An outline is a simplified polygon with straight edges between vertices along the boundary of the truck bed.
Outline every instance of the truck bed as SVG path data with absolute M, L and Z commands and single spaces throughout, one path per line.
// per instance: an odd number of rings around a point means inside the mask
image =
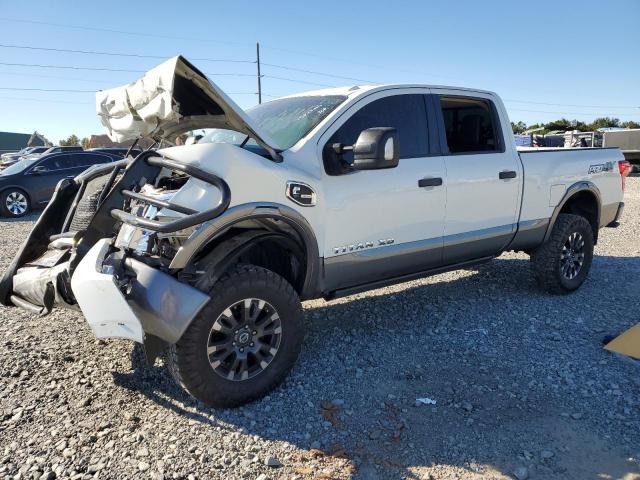
M 617 161 L 624 160 L 624 156 L 618 148 L 532 148 L 526 147 L 517 149 L 524 168 L 523 200 L 520 218 L 520 222 L 549 218 L 569 187 L 577 182 L 590 182 L 595 188 L 603 210 L 622 201 L 621 179 Z

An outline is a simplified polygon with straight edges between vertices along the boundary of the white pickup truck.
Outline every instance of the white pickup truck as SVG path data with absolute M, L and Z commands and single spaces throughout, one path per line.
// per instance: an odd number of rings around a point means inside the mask
M 212 406 L 234 406 L 265 394 L 283 379 L 296 360 L 303 341 L 301 299 L 337 297 L 488 261 L 511 249 L 530 254 L 533 274 L 542 288 L 554 293 L 567 293 L 579 288 L 588 275 L 600 227 L 616 225 L 623 208 L 624 177 L 629 168 L 619 149 L 571 149 L 516 151 L 504 105 L 496 94 L 479 90 L 418 85 L 354 86 L 293 95 L 256 106 L 245 112 L 183 57 L 176 57 L 150 71 L 138 82 L 97 94 L 97 110 L 112 139 L 120 141 L 145 136 L 164 140 L 194 129 L 210 129 L 198 143 L 152 151 L 113 164 L 94 167 L 73 180 L 64 179 L 0 283 L 0 302 L 45 314 L 55 307 L 79 308 L 99 338 L 126 338 L 143 344 L 150 362 L 164 352 L 173 375 L 194 396 Z

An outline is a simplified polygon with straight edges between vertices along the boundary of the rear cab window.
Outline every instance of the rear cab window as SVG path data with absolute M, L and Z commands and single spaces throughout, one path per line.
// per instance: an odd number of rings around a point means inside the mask
M 487 99 L 470 97 L 441 95 L 439 99 L 442 115 L 442 123 L 444 127 L 444 134 L 448 148 L 449 154 L 485 153 L 500 152 L 504 151 L 504 146 L 502 141 L 497 112 L 493 103 Z

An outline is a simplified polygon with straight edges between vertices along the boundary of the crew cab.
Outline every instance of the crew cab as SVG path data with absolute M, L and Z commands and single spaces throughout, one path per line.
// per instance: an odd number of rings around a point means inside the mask
M 194 396 L 212 406 L 235 406 L 265 394 L 284 378 L 298 356 L 303 341 L 301 300 L 323 297 L 329 299 L 491 260 L 509 249 L 529 253 L 534 277 L 549 292 L 563 294 L 576 290 L 586 280 L 601 226 L 616 226 L 623 209 L 624 178 L 629 168 L 619 149 L 560 149 L 516 151 L 504 105 L 496 94 L 484 90 L 422 85 L 365 85 L 309 92 L 277 99 L 244 111 L 183 57 L 176 57 L 150 71 L 136 83 L 97 93 L 97 111 L 112 140 L 120 142 L 144 136 L 170 140 L 189 130 L 210 129 L 197 144 L 146 151 L 110 165 L 96 166 L 73 179 L 64 179 L 0 283 L 0 302 L 46 314 L 56 307 L 79 308 L 98 338 L 126 338 L 143 344 L 150 362 L 163 353 L 176 380 Z

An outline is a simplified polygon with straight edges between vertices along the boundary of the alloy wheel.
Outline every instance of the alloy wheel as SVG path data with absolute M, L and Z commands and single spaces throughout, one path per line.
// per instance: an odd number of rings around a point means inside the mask
M 16 216 L 23 215 L 27 210 L 28 206 L 28 202 L 26 196 L 22 193 L 18 191 L 13 191 L 8 194 L 6 198 L 5 204 L 8 211 L 12 214 Z
M 582 236 L 579 232 L 573 232 L 567 239 L 562 249 L 561 254 L 560 268 L 563 276 L 569 280 L 573 280 L 579 273 L 584 263 L 585 255 L 584 248 L 585 242 Z
M 276 356 L 282 339 L 282 323 L 277 311 L 273 306 L 264 300 L 253 298 L 247 298 L 234 303 L 223 311 L 216 320 L 211 329 L 207 344 L 207 355 L 211 366 L 217 374 L 231 381 L 242 381 L 250 379 L 264 371 Z

